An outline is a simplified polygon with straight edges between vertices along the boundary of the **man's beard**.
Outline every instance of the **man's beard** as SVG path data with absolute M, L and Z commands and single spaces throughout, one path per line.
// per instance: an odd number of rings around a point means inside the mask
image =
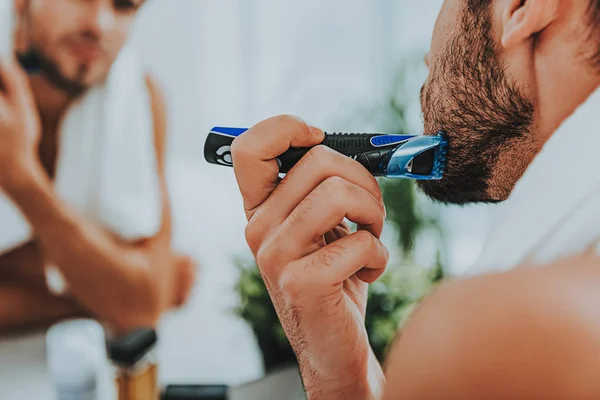
M 78 76 L 74 78 L 69 78 L 62 72 L 59 64 L 51 56 L 48 51 L 34 41 L 31 32 L 29 32 L 27 54 L 25 56 L 32 60 L 36 63 L 40 73 L 46 78 L 51 85 L 73 97 L 77 97 L 88 89 L 88 85 L 84 84 L 84 78 L 87 74 L 89 68 L 84 64 L 80 65 L 78 69 Z M 30 29 L 34 26 L 35 22 L 32 17 L 30 0 L 28 0 L 25 5 L 22 17 L 22 22 L 26 30 Z
M 529 152 L 535 107 L 522 93 L 515 83 L 509 79 L 499 58 L 497 47 L 491 36 L 491 20 L 489 12 L 466 10 L 463 18 L 461 34 L 452 39 L 443 55 L 432 67 L 429 83 L 422 89 L 422 103 L 426 133 L 433 134 L 439 131 L 446 132 L 449 142 L 448 161 L 443 179 L 439 181 L 420 181 L 419 186 L 432 199 L 446 203 L 464 204 L 474 202 L 496 202 L 507 198 L 518 179 L 511 176 L 516 169 L 522 173 L 531 159 Z M 498 159 L 504 154 L 509 154 L 506 158 L 518 164 L 506 167 L 512 172 L 499 171 Z
M 76 97 L 80 95 L 88 89 L 88 85 L 84 84 L 83 80 L 88 71 L 88 66 L 84 64 L 81 64 L 78 69 L 78 76 L 75 78 L 70 78 L 64 75 L 61 70 L 59 65 L 39 47 L 35 46 L 32 46 L 29 51 L 37 59 L 40 71 L 45 78 L 56 88 L 72 97 Z

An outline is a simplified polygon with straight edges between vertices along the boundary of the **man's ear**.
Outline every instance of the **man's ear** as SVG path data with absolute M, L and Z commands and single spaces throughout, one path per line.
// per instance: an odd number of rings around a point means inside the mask
M 505 48 L 509 48 L 529 39 L 533 35 L 543 30 L 547 27 L 557 18 L 558 8 L 560 0 L 508 0 L 503 13 L 502 24 L 503 31 L 502 38 L 502 44 Z

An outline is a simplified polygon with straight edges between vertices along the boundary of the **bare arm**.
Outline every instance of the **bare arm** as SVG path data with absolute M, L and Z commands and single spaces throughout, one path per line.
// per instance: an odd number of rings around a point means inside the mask
M 156 237 L 134 245 L 120 241 L 93 222 L 72 211 L 55 194 L 51 182 L 39 163 L 32 162 L 5 183 L 4 189 L 20 208 L 37 233 L 45 258 L 59 266 L 69 285 L 72 294 L 85 307 L 120 331 L 142 326 L 153 326 L 162 312 L 171 306 L 175 278 L 172 272 L 173 259 L 170 247 L 171 224 L 169 203 L 165 179 L 164 162 L 166 121 L 164 103 L 155 85 L 149 81 L 149 87 L 151 91 L 163 208 L 161 231 Z
M 19 331 L 25 329 L 36 329 L 45 327 L 61 319 L 72 317 L 82 317 L 88 315 L 74 299 L 61 298 L 52 295 L 46 286 L 42 259 L 37 242 L 33 241 L 11 252 L 0 257 L 0 334 L 9 331 Z
M 88 315 L 73 299 L 61 298 L 52 295 L 44 286 L 27 284 L 15 282 L 4 282 L 0 284 L 0 333 L 5 333 L 13 331 L 21 331 L 27 329 L 36 329 L 46 327 L 53 323 L 62 319 L 74 317 L 84 317 Z
M 554 266 L 531 270 L 514 271 L 507 274 L 483 277 L 443 287 L 424 303 L 392 350 L 387 371 L 387 386 L 385 399 L 429 399 L 494 400 L 517 399 L 540 400 L 549 399 L 564 400 L 600 397 L 600 384 L 595 375 L 600 365 L 600 341 L 600 315 L 596 306 L 600 300 L 597 290 L 600 274 L 596 261 L 592 264 L 577 260 L 570 260 Z

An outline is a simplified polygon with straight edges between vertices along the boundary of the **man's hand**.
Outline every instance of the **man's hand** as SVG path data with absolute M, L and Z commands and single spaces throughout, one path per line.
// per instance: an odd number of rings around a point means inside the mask
M 40 124 L 39 117 L 27 77 L 14 58 L 2 58 L 0 62 L 0 184 L 14 178 L 18 180 L 18 175 L 35 159 L 40 137 Z
M 293 117 L 276 117 L 259 124 L 234 141 L 232 149 L 233 162 L 249 222 L 246 232 L 247 241 L 257 261 L 286 333 L 296 353 L 309 399 L 377 399 L 381 393 L 383 375 L 370 347 L 364 324 L 367 298 L 367 284 L 376 280 L 383 272 L 388 260 L 388 252 L 379 239 L 385 219 L 385 211 L 379 186 L 373 176 L 358 162 L 322 146 L 314 147 L 279 183 L 277 157 L 291 147 L 313 147 L 323 140 L 323 132 Z M 360 230 L 352 234 L 343 222 L 345 218 L 357 223 Z

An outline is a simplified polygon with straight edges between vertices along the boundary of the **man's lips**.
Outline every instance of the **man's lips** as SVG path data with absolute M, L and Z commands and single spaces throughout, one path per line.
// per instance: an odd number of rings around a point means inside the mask
M 102 53 L 102 49 L 98 46 L 94 45 L 79 43 L 74 43 L 72 42 L 68 44 L 69 50 L 72 54 L 83 62 L 90 63 L 94 61 L 100 57 Z

